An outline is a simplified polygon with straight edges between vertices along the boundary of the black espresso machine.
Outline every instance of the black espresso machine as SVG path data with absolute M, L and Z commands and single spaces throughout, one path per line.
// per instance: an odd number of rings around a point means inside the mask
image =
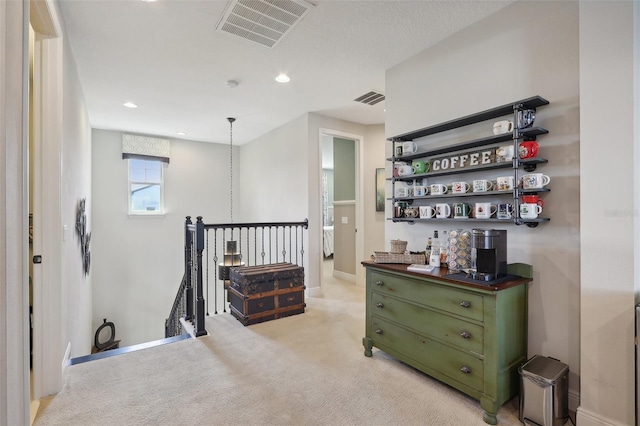
M 471 260 L 474 270 L 471 274 L 471 278 L 483 281 L 491 281 L 503 277 L 507 275 L 507 230 L 483 229 L 472 229 L 472 243 Z

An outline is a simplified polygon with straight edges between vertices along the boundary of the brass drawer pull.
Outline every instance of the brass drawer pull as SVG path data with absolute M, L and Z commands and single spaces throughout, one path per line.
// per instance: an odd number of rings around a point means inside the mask
M 377 280 L 375 284 L 378 286 L 383 286 L 384 284 L 382 280 Z
M 471 372 L 471 369 L 469 367 L 465 366 L 464 366 L 460 369 L 463 373 L 468 374 L 472 373 Z
M 380 329 L 376 329 L 375 333 L 379 335 L 383 334 L 383 331 Z
M 471 303 L 467 301 L 462 301 L 464 302 L 460 302 L 460 306 L 464 307 L 465 308 L 469 308 L 471 307 Z
M 378 302 L 376 305 L 376 307 L 381 308 L 385 307 L 383 306 L 385 305 L 381 302 Z
M 465 331 L 461 333 L 460 336 L 466 339 L 470 339 L 471 338 L 471 334 Z

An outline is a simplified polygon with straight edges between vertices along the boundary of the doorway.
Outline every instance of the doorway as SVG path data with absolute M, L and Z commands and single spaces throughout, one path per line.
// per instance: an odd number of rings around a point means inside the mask
M 345 281 L 358 283 L 358 259 L 362 258 L 363 249 L 361 236 L 357 233 L 363 222 L 359 199 L 362 193 L 359 162 L 362 136 L 325 129 L 321 129 L 320 133 L 321 157 L 321 188 L 320 188 L 322 212 L 321 216 L 323 223 L 321 240 L 324 244 L 321 256 L 322 272 L 322 277 L 328 274 Z
M 59 350 L 62 340 L 62 325 L 63 321 L 61 300 L 62 288 L 62 256 L 61 243 L 63 236 L 60 231 L 61 217 L 60 198 L 62 129 L 63 43 L 60 21 L 53 3 L 49 1 L 31 2 L 30 20 L 31 28 L 29 53 L 30 59 L 29 100 L 29 211 L 32 221 L 30 252 L 29 280 L 32 284 L 32 358 L 32 383 L 30 395 L 32 402 L 58 392 L 62 385 L 63 354 Z M 34 256 L 39 256 L 42 262 L 33 263 Z

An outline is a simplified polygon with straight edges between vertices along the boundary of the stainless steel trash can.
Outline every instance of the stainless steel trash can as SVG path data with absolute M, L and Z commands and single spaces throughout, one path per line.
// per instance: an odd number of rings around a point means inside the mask
M 569 369 L 567 365 L 553 358 L 536 355 L 518 369 L 521 377 L 520 396 L 520 421 L 526 425 L 541 426 L 562 426 L 568 418 L 568 375 Z

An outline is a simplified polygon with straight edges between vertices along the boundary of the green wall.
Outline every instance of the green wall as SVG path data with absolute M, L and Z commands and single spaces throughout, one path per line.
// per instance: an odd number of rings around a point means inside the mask
M 353 140 L 334 138 L 334 198 L 335 201 L 340 201 L 355 200 L 355 144 Z

